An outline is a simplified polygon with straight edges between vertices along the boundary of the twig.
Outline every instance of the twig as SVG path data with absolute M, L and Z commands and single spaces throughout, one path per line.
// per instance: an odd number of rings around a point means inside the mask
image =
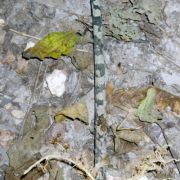
M 23 32 L 20 32 L 11 28 L 8 29 L 8 30 L 20 35 L 23 36 L 35 39 L 40 40 L 40 38 L 27 34 Z M 1 27 L 5 27 L 7 25 L 4 23 L 2 24 L 0 24 Z
M 42 161 L 47 160 L 45 161 L 52 160 L 54 159 L 55 160 L 66 162 L 69 164 L 73 164 L 74 166 L 72 167 L 76 167 L 87 175 L 91 180 L 95 180 L 95 179 L 89 171 L 80 164 L 76 162 L 71 159 L 63 157 L 59 154 L 54 154 L 52 155 L 47 155 L 44 157 L 43 157 L 32 165 L 26 170 L 24 171 L 23 175 L 25 175 L 30 172 L 33 168 L 37 167 Z
M 38 94 L 37 99 L 37 103 L 38 101 L 39 103 L 40 97 L 43 91 L 43 87 L 45 80 L 46 75 L 48 67 L 48 63 L 47 62 L 44 72 L 42 82 L 42 89 Z
M 20 137 L 24 134 L 23 133 L 24 126 L 29 115 L 30 109 L 31 109 L 32 103 L 34 99 L 35 94 L 37 85 L 38 83 L 39 78 L 42 66 L 42 62 L 40 62 L 39 66 L 38 71 L 34 85 L 33 91 L 30 99 L 28 107 L 26 113 L 24 117 L 23 124 L 20 131 L 19 137 Z
M 88 50 L 82 49 L 80 49 L 76 48 L 76 50 L 80 52 L 84 52 L 88 53 Z
M 10 28 L 9 30 L 13 32 L 22 36 L 23 36 L 36 39 L 36 40 L 40 40 L 40 38 L 34 36 L 21 32 L 15 30 Z
M 173 161 L 178 162 L 180 162 L 180 159 L 172 159 L 168 161 L 165 163 L 169 163 Z

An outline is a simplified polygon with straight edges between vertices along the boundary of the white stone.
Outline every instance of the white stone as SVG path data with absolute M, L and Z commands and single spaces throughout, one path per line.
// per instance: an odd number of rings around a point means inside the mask
M 63 70 L 58 70 L 56 69 L 51 73 L 53 74 L 48 75 L 46 78 L 46 80 L 47 86 L 52 94 L 58 97 L 60 97 L 64 94 L 65 90 L 65 86 L 66 76 L 65 72 L 61 71 Z
M 19 110 L 12 110 L 11 113 L 15 118 L 20 119 L 24 117 L 24 112 L 23 112 Z

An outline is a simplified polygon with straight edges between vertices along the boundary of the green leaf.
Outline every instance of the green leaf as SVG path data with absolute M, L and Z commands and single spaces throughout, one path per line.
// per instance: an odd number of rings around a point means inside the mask
M 143 100 L 141 102 L 137 110 L 137 115 L 141 121 L 152 122 L 150 123 L 157 122 L 157 120 L 161 118 L 161 114 L 159 113 L 155 107 L 156 90 L 155 88 L 151 88 L 149 89 L 148 89 L 146 98 Z
M 27 49 L 23 54 L 24 57 L 28 59 L 31 58 L 39 58 L 40 60 L 44 60 L 44 58 L 52 58 L 57 59 L 61 57 L 61 55 L 69 55 L 74 45 L 77 41 L 77 37 L 74 33 L 70 32 L 52 32 L 44 37 L 36 43 L 34 47 Z

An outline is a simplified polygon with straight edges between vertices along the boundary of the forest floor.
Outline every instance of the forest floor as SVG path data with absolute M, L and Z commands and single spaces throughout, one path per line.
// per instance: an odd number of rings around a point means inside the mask
M 98 171 L 98 166 L 94 167 L 94 69 L 90 2 L 85 0 L 32 0 L 24 1 L 0 0 L 0 142 L 0 179 L 14 180 L 43 179 L 68 180 L 95 179 Z M 180 179 L 180 139 L 180 59 L 180 1 L 146 0 L 113 0 L 109 1 L 101 0 L 105 38 L 104 43 L 104 54 L 106 73 L 107 122 L 99 125 L 107 133 L 109 138 L 102 148 L 102 152 L 105 152 L 103 161 L 100 165 L 106 167 L 106 176 L 108 180 L 133 180 Z M 51 32 L 69 32 L 73 34 L 70 39 L 77 35 L 78 40 L 68 55 L 64 49 L 64 43 L 68 46 L 70 41 L 65 34 L 61 34 L 60 45 L 63 55 L 56 58 L 51 54 L 48 59 L 43 53 L 49 53 L 52 43 L 48 41 L 48 45 L 41 47 L 33 54 L 29 48 Z

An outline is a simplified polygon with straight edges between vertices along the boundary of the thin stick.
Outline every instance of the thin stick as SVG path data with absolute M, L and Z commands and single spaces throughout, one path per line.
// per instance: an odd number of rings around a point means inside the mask
M 55 160 L 66 162 L 69 164 L 73 164 L 74 166 L 72 167 L 76 167 L 87 175 L 91 180 L 95 180 L 95 179 L 89 171 L 80 164 L 76 162 L 71 159 L 63 157 L 59 154 L 54 154 L 52 155 L 47 155 L 44 157 L 43 157 L 32 165 L 26 170 L 24 171 L 23 175 L 25 175 L 30 172 L 33 168 L 37 167 L 42 161 L 47 160 L 45 161 L 52 160 L 54 159 Z
M 38 102 L 37 100 L 38 103 L 40 99 L 40 97 L 43 91 L 43 87 L 45 80 L 46 75 L 48 67 L 48 64 L 46 64 L 46 65 L 43 76 L 42 85 L 42 89 L 38 94 L 37 98 Z
M 40 38 L 27 34 L 26 33 L 17 31 L 11 28 L 8 29 L 8 30 L 20 35 L 23 36 L 35 39 L 40 40 Z M 5 22 L 4 24 L 0 24 L 1 27 L 5 27 L 6 26 Z
M 76 48 L 76 50 L 80 52 L 84 52 L 88 53 L 88 50 L 82 49 L 80 49 Z
M 42 62 L 40 62 L 39 66 L 38 71 L 34 85 L 33 91 L 30 99 L 28 107 L 26 113 L 24 117 L 23 124 L 20 131 L 19 137 L 20 137 L 24 134 L 23 133 L 24 126 L 29 115 L 30 109 L 31 109 L 32 103 L 34 99 L 35 94 L 37 85 L 38 83 L 39 78 L 42 66 Z
M 28 37 L 31 38 L 38 40 L 40 40 L 40 38 L 34 36 L 21 32 L 15 30 L 10 28 L 9 30 L 13 32 L 22 36 Z

